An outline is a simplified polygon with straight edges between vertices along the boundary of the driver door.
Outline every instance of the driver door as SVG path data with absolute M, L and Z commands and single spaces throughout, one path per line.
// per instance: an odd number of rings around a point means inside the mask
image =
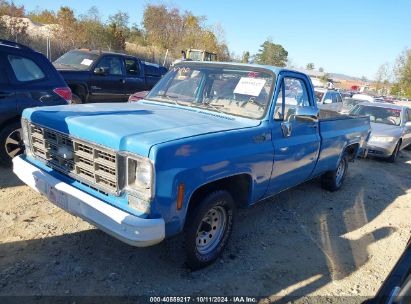
M 274 159 L 272 175 L 269 188 L 269 194 L 274 194 L 298 184 L 308 179 L 311 175 L 315 167 L 320 148 L 320 141 L 318 121 L 302 121 L 293 119 L 295 113 L 298 108 L 316 108 L 312 94 L 309 90 L 310 84 L 308 80 L 299 74 L 288 73 L 280 76 L 280 89 L 275 102 L 274 118 L 272 132 L 272 141 L 274 148 Z M 289 133 L 285 132 L 285 126 L 289 125 Z
M 103 68 L 105 72 L 102 74 L 97 74 L 93 73 L 90 79 L 90 102 L 116 102 L 127 101 L 128 96 L 125 91 L 125 84 L 126 82 L 124 73 L 123 60 L 118 56 L 105 56 L 100 59 L 100 61 L 96 64 L 95 68 Z

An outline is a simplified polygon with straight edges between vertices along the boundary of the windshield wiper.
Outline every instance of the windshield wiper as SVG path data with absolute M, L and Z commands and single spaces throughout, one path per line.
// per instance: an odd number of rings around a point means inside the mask
M 207 109 L 211 108 L 218 112 L 223 113 L 225 113 L 219 109 L 217 105 L 214 105 L 209 102 L 202 102 L 202 103 L 197 105 L 196 103 L 196 106 L 200 106 L 198 107 Z M 222 105 L 220 105 L 220 107 L 225 107 Z

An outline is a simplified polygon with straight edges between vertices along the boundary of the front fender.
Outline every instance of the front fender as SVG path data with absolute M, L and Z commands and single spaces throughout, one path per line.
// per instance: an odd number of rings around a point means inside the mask
M 152 216 L 162 216 L 166 222 L 166 234 L 167 232 L 167 225 L 171 225 L 174 233 L 182 229 L 192 195 L 199 187 L 224 178 L 240 174 L 248 174 L 251 178 L 249 203 L 256 201 L 265 195 L 270 180 L 273 157 L 273 147 L 270 139 L 262 143 L 255 143 L 253 138 L 261 132 L 261 128 L 251 128 L 213 134 L 209 134 L 175 141 L 155 146 L 150 150 L 150 158 L 155 161 L 156 179 L 155 199 L 152 204 Z M 178 188 L 182 182 L 184 186 L 183 207 L 177 211 L 177 200 Z

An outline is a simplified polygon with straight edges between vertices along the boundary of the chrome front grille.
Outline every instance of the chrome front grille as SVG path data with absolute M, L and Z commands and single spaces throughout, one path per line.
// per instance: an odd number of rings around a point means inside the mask
M 105 148 L 73 138 L 59 132 L 33 124 L 29 123 L 28 128 L 29 136 L 31 140 L 31 148 L 34 155 L 49 166 L 87 185 L 104 193 L 115 193 L 119 190 L 118 183 L 117 168 L 118 160 L 115 152 Z

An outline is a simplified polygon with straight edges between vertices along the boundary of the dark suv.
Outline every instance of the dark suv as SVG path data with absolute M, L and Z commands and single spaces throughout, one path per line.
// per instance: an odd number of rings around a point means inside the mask
M 166 68 L 156 64 L 145 62 L 135 57 L 125 54 L 85 49 L 76 49 L 68 52 L 56 60 L 53 64 L 61 74 L 71 89 L 73 94 L 73 103 L 115 102 L 126 102 L 132 93 L 150 90 L 157 82 L 167 72 Z
M 71 101 L 71 92 L 66 83 L 47 58 L 41 54 L 23 45 L 9 41 L 4 40 L 0 40 L 0 163 L 4 164 L 8 164 L 14 156 L 22 152 L 20 118 L 23 110 L 30 107 L 56 105 L 66 104 Z

